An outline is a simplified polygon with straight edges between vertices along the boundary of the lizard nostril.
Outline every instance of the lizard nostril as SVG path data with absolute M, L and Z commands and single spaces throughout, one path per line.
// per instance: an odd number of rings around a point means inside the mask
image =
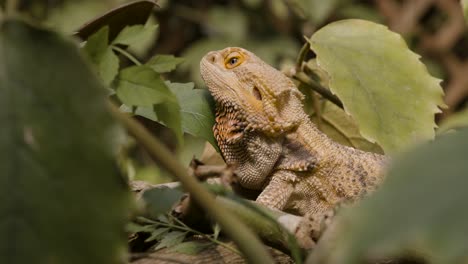
M 218 57 L 216 53 L 209 53 L 207 56 L 208 61 L 212 63 L 216 63 L 217 57 Z
M 210 61 L 213 63 L 214 63 L 216 59 L 215 55 L 213 55 L 210 57 Z

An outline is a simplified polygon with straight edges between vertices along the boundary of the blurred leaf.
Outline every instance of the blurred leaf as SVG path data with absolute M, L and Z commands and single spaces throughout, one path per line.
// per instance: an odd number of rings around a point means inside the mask
M 174 83 L 166 82 L 169 88 L 176 96 L 181 106 L 182 128 L 183 131 L 197 137 L 203 138 L 216 147 L 215 139 L 214 138 L 212 128 L 214 124 L 214 103 L 212 98 L 208 91 L 203 89 L 194 89 L 194 83 Z
M 70 34 L 74 32 L 77 28 L 81 26 L 92 18 L 99 15 L 108 10 L 112 6 L 106 1 L 83 0 L 81 1 L 66 1 L 62 4 L 58 5 L 54 8 L 51 9 L 46 22 L 47 25 L 57 30 L 66 34 Z M 95 30 L 87 35 L 86 38 L 99 30 L 101 27 L 95 28 Z
M 152 219 L 155 219 L 162 214 L 168 213 L 175 204 L 175 203 L 179 201 L 183 194 L 183 192 L 178 189 L 174 188 L 162 187 L 158 187 L 146 190 L 142 195 L 142 197 L 146 205 L 147 209 L 146 211 L 150 214 Z
M 200 252 L 209 246 L 210 246 L 210 243 L 197 241 L 191 241 L 187 242 L 184 242 L 177 245 L 176 245 L 170 249 L 170 252 L 174 252 L 191 255 L 194 255 Z
M 288 7 L 285 3 L 284 1 L 271 1 L 270 4 L 272 11 L 273 14 L 280 19 L 287 19 L 289 12 Z
M 152 231 L 150 236 L 146 239 L 145 240 L 146 243 L 156 240 L 160 240 L 163 236 L 164 235 L 171 229 L 169 228 L 158 228 Z
M 82 26 L 74 35 L 84 40 L 104 26 L 108 26 L 110 30 L 109 33 L 109 41 L 112 41 L 122 29 L 128 26 L 139 24 L 145 24 L 153 9 L 156 5 L 154 1 L 145 0 L 136 1 L 123 5 L 112 10 L 103 15 L 98 17 Z M 80 10 L 76 8 L 72 10 Z
M 368 151 L 379 153 L 383 152 L 379 146 L 368 141 L 361 136 L 355 121 L 340 108 L 330 102 L 326 101 L 323 105 L 321 112 L 321 121 L 319 122 L 316 114 L 312 115 L 312 120 L 318 125 L 319 129 L 335 141 L 341 144 Z
M 292 38 L 288 37 L 274 37 L 274 38 L 258 40 L 250 40 L 246 42 L 243 46 L 249 50 L 253 52 L 259 57 L 267 63 L 274 66 L 278 65 L 280 60 L 286 58 L 295 59 L 300 48 L 298 44 Z
M 318 0 L 294 0 L 294 3 L 298 5 L 305 14 L 307 18 L 311 20 L 315 24 L 320 24 L 324 22 L 329 16 L 338 6 L 341 2 L 338 0 L 330 0 L 326 1 Z
M 468 258 L 468 211 L 465 210 L 468 197 L 466 190 L 468 183 L 468 164 L 466 160 L 468 153 L 468 130 L 464 129 L 459 132 L 446 135 L 429 144 L 417 148 L 394 161 L 386 180 L 379 190 L 371 196 L 361 202 L 357 207 L 349 208 L 337 216 L 336 223 L 332 232 L 326 233 L 319 245 L 314 251 L 309 263 L 363 263 L 364 260 L 386 259 L 407 254 L 416 254 L 420 257 L 426 257 L 427 263 L 465 263 Z
M 175 96 L 168 88 L 158 73 L 155 72 L 150 68 L 146 66 L 133 66 L 124 69 L 118 74 L 116 92 L 119 99 L 128 106 L 143 106 L 152 107 L 155 105 L 165 103 L 177 103 L 177 100 Z
M 212 30 L 214 34 L 221 35 L 221 37 L 236 40 L 244 39 L 248 37 L 247 32 L 248 29 L 247 18 L 245 14 L 242 11 L 235 8 L 222 8 L 216 7 L 210 9 L 208 13 L 208 23 L 205 25 Z
M 382 23 L 385 21 L 384 20 L 381 15 L 376 8 L 372 8 L 367 5 L 363 4 L 359 4 L 354 2 L 352 2 L 347 5 L 336 9 L 336 13 L 343 18 L 353 18 L 366 20 L 378 23 Z
M 262 0 L 243 0 L 244 4 L 251 8 L 255 8 L 259 6 L 261 3 L 262 5 Z
M 167 247 L 171 247 L 178 244 L 182 243 L 186 236 L 187 232 L 173 231 L 165 235 L 161 241 L 155 249 L 156 250 Z
M 82 57 L 74 42 L 66 40 L 55 33 L 35 28 L 23 22 L 4 19 L 0 25 L 0 103 L 3 107 L 0 117 L 2 128 L 0 132 L 0 213 L 2 220 L 0 224 L 0 233 L 3 238 L 0 244 L 0 263 L 118 263 L 123 259 L 126 242 L 122 234 L 129 211 L 130 196 L 125 183 L 119 174 L 115 165 L 114 150 L 117 128 L 107 110 L 105 91 Z
M 377 141 L 387 153 L 401 150 L 417 142 L 434 138 L 434 113 L 440 112 L 437 106 L 443 106 L 443 93 L 439 84 L 439 80 L 429 75 L 424 65 L 418 60 L 418 56 L 409 50 L 401 37 L 397 34 L 390 31 L 385 27 L 368 21 L 352 19 L 331 23 L 314 34 L 310 40 L 311 47 L 317 55 L 317 62 L 330 76 L 330 88 L 343 102 L 346 112 L 351 114 L 358 124 L 362 135 L 372 142 Z
M 148 36 L 154 35 L 158 27 L 158 25 L 147 25 L 149 26 L 141 25 L 135 25 L 131 26 L 128 26 L 123 29 L 117 36 L 113 41 L 113 44 L 132 45 L 139 43 L 148 38 Z
M 172 55 L 157 55 L 153 57 L 145 64 L 150 67 L 155 71 L 159 73 L 164 73 L 169 72 L 175 69 L 177 65 L 178 65 L 184 61 L 184 59 L 182 58 L 178 58 Z
M 106 85 L 109 86 L 115 77 L 118 73 L 119 67 L 119 62 L 118 58 L 114 53 L 111 48 L 108 44 L 108 27 L 104 27 L 89 38 L 84 47 L 84 50 L 88 55 L 94 65 L 96 65 L 98 74 Z
M 467 23 L 468 23 L 468 0 L 461 0 L 461 3 L 463 11 L 464 16 Z
M 457 129 L 464 127 L 468 127 L 468 108 L 467 108 L 462 111 L 453 114 L 447 118 L 443 120 L 436 132 L 439 135 L 443 134 L 449 131 Z

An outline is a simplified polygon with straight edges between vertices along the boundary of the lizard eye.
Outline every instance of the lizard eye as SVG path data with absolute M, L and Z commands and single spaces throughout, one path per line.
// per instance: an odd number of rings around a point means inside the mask
M 230 54 L 228 55 L 230 56 L 226 57 L 225 63 L 225 67 L 229 69 L 230 69 L 234 68 L 238 66 L 244 61 L 244 57 L 240 54 L 238 52 L 234 52 Z

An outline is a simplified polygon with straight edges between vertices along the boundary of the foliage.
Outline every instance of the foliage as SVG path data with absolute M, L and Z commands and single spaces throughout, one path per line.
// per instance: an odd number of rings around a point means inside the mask
M 50 10 L 33 1 L 22 1 L 21 11 L 29 7 L 34 18 L 42 17 L 47 25 L 70 35 L 92 15 L 103 14 L 77 31 L 85 61 L 71 40 L 51 31 L 35 28 L 0 11 L 0 103 L 5 108 L 0 115 L 2 126 L 0 132 L 0 179 L 4 188 L 0 211 L 6 220 L 0 226 L 0 233 L 5 236 L 0 257 L 5 263 L 35 260 L 39 262 L 113 263 L 123 260 L 124 246 L 121 230 L 129 211 L 125 184 L 114 164 L 117 149 L 127 165 L 143 161 L 154 169 L 154 164 L 137 149 L 125 150 L 126 144 L 138 146 L 127 136 L 123 142 L 107 113 L 105 100 L 115 103 L 173 148 L 188 156 L 201 149 L 206 141 L 217 147 L 212 132 L 214 103 L 207 90 L 194 88 L 203 86 L 198 70 L 200 58 L 208 51 L 233 46 L 241 46 L 253 51 L 261 58 L 292 76 L 307 96 L 305 103 L 313 120 L 321 130 L 340 143 L 369 151 L 389 153 L 395 157 L 386 183 L 359 206 L 339 213 L 336 228 L 339 238 L 328 232 L 310 258 L 325 263 L 371 260 L 412 254 L 428 258 L 429 263 L 445 263 L 466 260 L 466 218 L 463 210 L 465 178 L 468 168 L 465 164 L 467 130 L 443 134 L 467 125 L 465 110 L 442 121 L 436 141 L 411 150 L 415 142 L 433 140 L 435 126 L 434 115 L 443 104 L 441 87 L 410 49 L 425 41 L 411 35 L 404 35 L 410 46 L 405 45 L 402 37 L 381 25 L 361 20 L 345 20 L 324 25 L 331 21 L 351 17 L 381 22 L 386 14 L 361 1 L 319 1 L 311 0 L 275 1 L 249 0 L 226 2 L 196 1 L 189 5 L 184 2 L 161 1 L 161 9 L 152 12 L 153 3 L 149 0 L 132 3 L 104 14 L 113 5 L 128 1 L 116 0 L 99 2 L 54 1 Z M 212 243 L 219 243 L 219 224 L 213 233 L 205 234 L 186 225 L 168 214 L 181 195 L 179 190 L 148 190 L 142 196 L 153 220 L 139 217 L 126 227 L 129 234 L 147 234 L 146 242 L 153 245 L 152 249 L 170 248 L 173 252 L 196 254 Z M 304 34 L 317 58 L 298 51 Z M 346 111 L 331 103 L 325 93 L 334 92 Z M 210 244 L 191 240 L 193 234 L 205 238 Z M 152 13 L 158 15 L 158 25 L 153 21 L 144 22 Z M 86 59 L 94 66 L 95 75 L 87 68 Z M 264 232 L 270 226 L 265 224 L 256 230 Z M 466 0 L 461 0 L 466 16 Z M 435 54 L 445 56 L 447 49 Z M 448 74 L 439 70 L 441 78 Z M 172 131 L 169 137 L 163 131 Z M 67 242 L 73 236 L 75 243 Z
M 124 104 L 125 108 L 134 113 L 161 123 L 172 129 L 179 142 L 182 142 L 184 132 L 204 138 L 215 145 L 211 130 L 214 119 L 206 91 L 194 90 L 193 84 L 180 84 L 165 82 L 161 74 L 172 71 L 182 60 L 170 55 L 156 55 L 143 65 L 135 58 L 120 47 L 122 45 L 130 46 L 139 42 L 155 32 L 157 26 L 134 25 L 129 27 L 125 27 L 109 45 L 108 27 L 104 27 L 89 37 L 84 49 L 97 67 L 102 80 L 114 89 L 118 99 Z M 119 62 L 114 51 L 121 53 L 129 59 L 136 65 L 119 69 Z
M 436 107 L 444 105 L 442 98 L 443 93 L 438 80 L 431 76 L 415 54 L 410 51 L 400 36 L 377 24 L 360 20 L 344 20 L 327 25 L 315 33 L 310 40 L 311 48 L 317 55 L 317 63 L 329 76 L 330 89 L 340 98 L 344 105 L 344 109 L 356 119 L 362 135 L 369 140 L 378 142 L 386 152 L 390 153 L 401 150 L 423 140 L 431 140 L 434 136 L 434 113 L 441 111 Z
M 465 160 L 468 155 L 468 130 L 464 129 L 459 132 L 443 136 L 434 142 L 418 147 L 406 154 L 399 156 L 394 162 L 388 174 L 388 179 L 374 195 L 363 201 L 357 206 L 344 211 L 339 215 L 333 231 L 335 235 L 328 233 L 329 237 L 325 236 L 322 244 L 313 254 L 310 263 L 360 263 L 364 260 L 379 260 L 410 254 L 422 257 L 431 263 L 464 263 L 468 258 L 468 246 L 466 234 L 468 233 L 468 214 L 464 209 L 468 198 L 466 191 L 468 165 Z
M 51 261 L 59 263 L 118 263 L 125 255 L 125 242 L 122 232 L 128 214 L 130 198 L 123 179 L 116 169 L 114 162 L 119 130 L 107 111 L 103 87 L 83 60 L 75 44 L 53 32 L 36 28 L 16 18 L 0 21 L 0 103 L 4 108 L 0 117 L 2 128 L 0 134 L 0 180 L 2 188 L 0 203 L 1 224 L 0 233 L 4 238 L 0 246 L 0 262 L 5 263 L 47 263 Z

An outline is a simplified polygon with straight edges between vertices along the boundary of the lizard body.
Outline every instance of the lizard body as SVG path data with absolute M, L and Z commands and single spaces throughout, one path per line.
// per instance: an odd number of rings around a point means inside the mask
M 353 201 L 374 188 L 381 182 L 386 158 L 381 155 L 364 151 L 341 145 L 331 140 L 312 123 L 303 109 L 303 95 L 289 78 L 264 62 L 252 53 L 242 48 L 227 48 L 222 50 L 209 52 L 201 61 L 201 74 L 216 103 L 216 120 L 214 128 L 214 134 L 226 163 L 235 167 L 241 186 L 251 189 L 262 190 L 257 199 L 258 202 L 269 207 L 301 215 L 321 216 L 343 201 Z

